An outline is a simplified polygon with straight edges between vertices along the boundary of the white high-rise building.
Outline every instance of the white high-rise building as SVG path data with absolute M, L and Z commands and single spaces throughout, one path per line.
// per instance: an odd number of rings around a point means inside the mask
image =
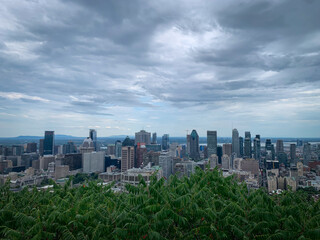
M 161 168 L 162 166 L 163 176 L 167 179 L 169 179 L 170 175 L 172 175 L 173 171 L 173 156 L 168 152 L 166 152 L 162 151 L 159 157 L 159 164 Z
M 230 157 L 228 155 L 224 154 L 222 157 L 222 169 L 230 169 Z
M 83 153 L 83 172 L 86 173 L 101 172 L 105 172 L 105 152 L 101 151 L 102 152 L 91 152 Z

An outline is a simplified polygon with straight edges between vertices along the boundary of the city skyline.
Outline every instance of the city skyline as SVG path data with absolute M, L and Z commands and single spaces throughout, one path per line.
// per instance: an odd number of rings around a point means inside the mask
M 320 90 L 319 1 L 237 1 L 174 1 L 132 1 L 124 3 L 119 1 L 97 1 L 93 4 L 86 1 L 30 1 L 4 0 L 0 7 L 0 137 L 13 137 L 21 135 L 41 135 L 48 129 L 58 134 L 68 134 L 74 136 L 87 136 L 88 129 L 97 129 L 99 136 L 131 135 L 143 129 L 149 132 L 157 132 L 158 136 L 168 133 L 172 136 L 186 136 L 186 130 L 196 129 L 200 136 L 205 136 L 208 129 L 216 129 L 219 136 L 231 136 L 232 128 L 237 128 L 242 137 L 246 131 L 268 137 L 287 137 L 304 138 L 320 136 Z

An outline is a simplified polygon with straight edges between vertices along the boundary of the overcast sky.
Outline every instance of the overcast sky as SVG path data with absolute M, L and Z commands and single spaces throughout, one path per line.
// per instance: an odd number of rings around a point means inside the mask
M 218 130 L 218 136 L 231 136 L 232 127 L 237 128 L 242 136 L 246 130 L 264 137 L 320 137 L 320 1 L 316 0 L 216 1 L 174 1 L 170 0 L 142 1 L 33 0 L 1 0 L 0 8 L 0 137 L 24 135 L 43 135 L 45 130 L 53 130 L 58 134 L 86 136 L 89 128 L 97 128 L 98 137 L 125 134 L 132 135 L 141 129 L 161 134 L 168 133 L 172 136 L 184 136 L 187 130 L 196 129 L 200 136 L 206 136 L 206 130 Z

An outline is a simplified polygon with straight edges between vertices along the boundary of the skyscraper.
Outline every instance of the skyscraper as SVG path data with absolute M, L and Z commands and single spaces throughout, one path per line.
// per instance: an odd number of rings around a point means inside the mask
M 217 153 L 218 159 L 218 163 L 221 164 L 222 160 L 223 150 L 222 146 L 218 145 L 220 146 L 217 146 Z
M 54 152 L 55 141 L 54 140 L 54 131 L 45 131 L 44 142 L 43 146 L 44 146 L 43 154 L 46 155 L 52 155 L 56 154 Z
M 143 161 L 146 156 L 147 152 L 146 145 L 143 143 L 138 143 L 136 149 L 135 167 L 138 168 L 142 167 Z
M 255 139 L 254 140 L 254 157 L 256 160 L 260 160 L 261 149 L 260 136 L 261 135 L 256 135 Z
M 122 157 L 121 156 L 121 152 L 122 144 L 120 140 L 117 140 L 115 143 L 115 156 L 118 158 Z
M 308 164 L 311 160 L 311 144 L 307 142 L 305 144 L 304 142 L 303 149 L 303 163 L 304 165 L 308 165 Z
M 124 146 L 122 147 L 121 166 L 121 171 L 123 172 L 134 167 L 134 161 L 135 151 L 133 146 Z
M 166 150 L 169 149 L 169 134 L 164 134 L 162 137 L 162 150 Z
M 95 151 L 99 150 L 97 148 L 97 131 L 94 129 L 90 129 L 89 132 L 89 136 L 93 142 L 94 148 Z
M 217 154 L 217 131 L 207 131 L 207 155 L 209 159 L 212 154 Z
M 196 160 L 200 159 L 199 144 L 199 137 L 196 131 L 197 130 L 192 130 L 191 134 L 190 135 L 190 158 L 194 159 L 192 160 Z
M 137 145 L 139 143 L 146 143 L 144 144 L 149 145 L 151 142 L 151 133 L 149 132 L 144 131 L 146 130 L 141 130 L 140 132 L 136 132 L 135 135 L 135 145 Z
M 152 135 L 152 144 L 157 144 L 157 134 L 155 131 Z
M 249 131 L 246 131 L 245 134 L 244 150 L 244 156 L 247 158 L 251 158 L 252 156 L 252 148 L 251 135 Z
M 226 144 L 223 144 L 223 155 L 228 155 L 230 157 L 232 153 L 232 144 L 228 143 L 224 143 Z
M 187 134 L 186 138 L 187 142 L 187 154 L 190 155 L 190 134 Z
M 39 142 L 39 152 L 40 156 L 43 156 L 44 152 L 44 139 L 40 139 Z
M 290 144 L 290 163 L 295 164 L 296 164 L 296 144 Z
M 240 152 L 240 156 L 237 157 L 243 157 L 244 153 L 244 142 L 243 137 L 239 137 L 239 146 L 240 150 L 239 148 Z
M 27 147 L 26 152 L 28 153 L 37 152 L 37 143 L 27 143 Z
M 163 175 L 167 181 L 169 178 L 171 174 L 172 176 L 173 170 L 173 157 L 168 153 L 170 152 L 161 152 L 160 156 L 159 157 L 159 166 L 161 166 L 162 167 Z
M 239 138 L 239 134 L 237 129 L 233 129 L 232 134 L 232 153 L 235 153 L 236 155 L 236 157 L 240 157 L 240 151 Z
M 122 143 L 122 146 L 134 146 L 134 140 L 131 139 L 127 136 Z
M 276 145 L 276 152 L 278 156 L 278 153 L 284 152 L 284 147 L 283 140 L 277 140 Z

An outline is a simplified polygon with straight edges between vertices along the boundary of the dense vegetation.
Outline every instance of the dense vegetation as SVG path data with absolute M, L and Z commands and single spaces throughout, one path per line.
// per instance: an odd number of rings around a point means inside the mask
M 131 239 L 320 239 L 320 201 L 316 202 L 305 193 L 301 192 L 296 193 L 288 192 L 275 196 L 269 196 L 263 189 L 249 192 L 244 184 L 239 185 L 232 177 L 223 178 L 218 170 L 205 172 L 198 169 L 196 173 L 189 178 L 178 179 L 174 175 L 165 186 L 164 179 L 159 180 L 153 179 L 148 187 L 142 179 L 138 186 L 127 185 L 127 193 L 115 193 L 111 190 L 111 186 L 104 187 L 93 181 L 78 188 L 70 188 L 69 183 L 63 187 L 55 186 L 53 190 L 41 191 L 34 189 L 30 192 L 26 189 L 18 193 L 10 192 L 8 186 L 0 187 L 0 238 L 5 239 Z

